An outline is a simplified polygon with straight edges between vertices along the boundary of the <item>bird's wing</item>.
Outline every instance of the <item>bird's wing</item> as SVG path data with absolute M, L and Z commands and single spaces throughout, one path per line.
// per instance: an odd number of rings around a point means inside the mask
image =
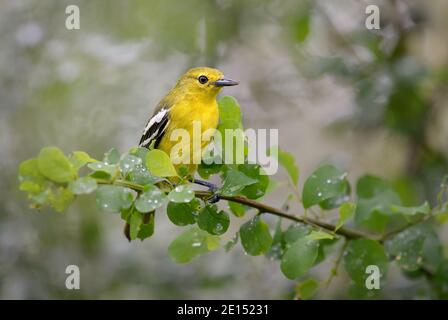
M 158 110 L 148 122 L 144 130 L 141 138 L 139 144 L 140 147 L 144 147 L 148 148 L 154 141 L 154 147 L 156 148 L 160 142 L 165 132 L 170 120 L 169 117 L 169 107 L 163 107 Z

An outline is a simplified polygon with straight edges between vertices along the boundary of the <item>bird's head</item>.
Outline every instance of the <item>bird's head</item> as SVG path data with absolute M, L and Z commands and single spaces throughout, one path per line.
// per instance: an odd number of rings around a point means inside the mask
M 238 82 L 224 77 L 223 73 L 219 70 L 211 68 L 205 67 L 199 67 L 188 70 L 178 81 L 177 86 L 183 91 L 197 95 L 203 95 L 211 97 L 215 97 L 223 87 L 228 86 L 233 86 L 238 84 Z

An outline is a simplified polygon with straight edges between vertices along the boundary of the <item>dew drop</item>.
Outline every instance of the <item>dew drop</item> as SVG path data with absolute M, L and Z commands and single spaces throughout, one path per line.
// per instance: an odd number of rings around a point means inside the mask
M 223 225 L 219 223 L 215 226 L 214 230 L 216 234 L 217 233 L 218 233 L 223 230 Z

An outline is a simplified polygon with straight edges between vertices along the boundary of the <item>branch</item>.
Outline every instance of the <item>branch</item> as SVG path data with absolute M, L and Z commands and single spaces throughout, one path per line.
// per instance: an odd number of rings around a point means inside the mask
M 266 213 L 281 217 L 293 221 L 298 222 L 316 227 L 319 227 L 331 233 L 339 235 L 349 239 L 355 239 L 364 238 L 381 241 L 383 237 L 362 232 L 354 229 L 343 227 L 335 231 L 335 225 L 317 220 L 312 218 L 299 217 L 294 215 L 291 215 L 279 209 L 242 196 L 228 196 L 220 195 L 220 199 L 238 203 L 257 209 L 262 213 Z M 143 191 L 144 186 L 120 179 L 113 180 L 101 179 L 97 179 L 97 184 L 112 184 L 130 188 L 137 191 Z M 195 191 L 196 196 L 202 199 L 207 199 L 214 195 L 209 191 Z
M 361 231 L 343 227 L 339 229 L 335 232 L 335 225 L 317 220 L 312 218 L 304 218 L 289 214 L 279 209 L 242 196 L 225 196 L 221 195 L 220 198 L 224 200 L 235 202 L 249 206 L 256 209 L 260 210 L 261 213 L 266 213 L 278 216 L 289 220 L 306 224 L 325 229 L 331 233 L 335 233 L 350 239 L 366 238 L 374 240 L 380 240 L 380 237 L 375 235 L 365 233 Z M 196 191 L 196 195 L 201 198 L 206 198 L 212 196 L 211 192 L 207 191 Z

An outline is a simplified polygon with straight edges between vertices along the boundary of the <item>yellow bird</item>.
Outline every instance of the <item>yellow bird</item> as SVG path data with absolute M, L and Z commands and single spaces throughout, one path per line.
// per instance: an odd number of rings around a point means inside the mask
M 158 104 L 153 115 L 149 120 L 144 130 L 138 146 L 144 147 L 148 147 L 153 143 L 155 148 L 162 150 L 170 156 L 172 148 L 179 142 L 171 136 L 176 129 L 184 129 L 188 133 L 190 138 L 189 145 L 191 149 L 186 160 L 189 164 L 190 172 L 193 173 L 197 167 L 192 162 L 194 153 L 201 152 L 208 145 L 208 141 L 202 141 L 201 150 L 192 150 L 194 145 L 193 140 L 193 122 L 200 123 L 201 129 L 201 134 L 208 130 L 217 128 L 219 117 L 218 105 L 216 99 L 217 95 L 224 86 L 233 86 L 238 84 L 238 82 L 225 78 L 222 72 L 216 69 L 204 67 L 200 67 L 191 69 L 180 78 L 177 83 L 162 100 Z
M 196 120 L 201 126 L 201 134 L 208 130 L 217 128 L 219 120 L 219 112 L 216 98 L 221 89 L 226 86 L 233 86 L 239 84 L 236 81 L 225 78 L 222 72 L 216 69 L 205 67 L 199 67 L 188 70 L 184 75 L 180 77 L 176 84 L 162 100 L 158 104 L 153 115 L 149 120 L 146 125 L 139 143 L 139 147 L 148 147 L 152 145 L 170 155 L 172 148 L 179 142 L 172 139 L 172 133 L 177 129 L 184 129 L 189 133 L 190 139 L 190 148 L 193 148 L 193 124 Z M 201 156 L 209 141 L 201 142 L 201 150 L 190 150 L 190 161 L 195 152 L 201 152 Z M 191 160 L 189 166 L 190 173 L 194 173 L 197 167 Z M 129 225 L 125 226 L 125 235 L 129 240 Z

